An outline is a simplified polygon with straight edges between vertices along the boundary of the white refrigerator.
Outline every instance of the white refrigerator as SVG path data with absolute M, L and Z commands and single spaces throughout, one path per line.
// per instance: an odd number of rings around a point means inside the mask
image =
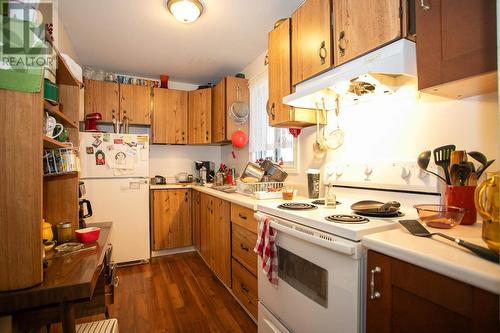
M 122 263 L 147 262 L 150 257 L 149 204 L 149 135 L 80 132 L 80 155 L 81 171 L 80 178 L 85 183 L 86 193 L 83 198 L 90 200 L 93 212 L 92 217 L 86 219 L 88 226 L 95 222 L 112 221 L 111 242 L 113 246 L 113 255 L 112 260 L 116 263 Z

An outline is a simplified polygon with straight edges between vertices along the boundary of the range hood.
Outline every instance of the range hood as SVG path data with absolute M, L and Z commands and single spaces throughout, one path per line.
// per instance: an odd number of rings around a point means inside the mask
M 324 98 L 326 110 L 332 110 L 335 106 L 335 97 L 338 93 L 343 105 L 357 103 L 378 96 L 391 94 L 411 79 L 416 78 L 416 48 L 414 42 L 405 39 L 401 39 L 390 44 L 349 62 L 334 68 L 316 77 L 297 85 L 295 93 L 283 97 L 283 103 L 294 107 L 301 108 L 315 109 L 317 105 L 321 106 L 321 99 Z

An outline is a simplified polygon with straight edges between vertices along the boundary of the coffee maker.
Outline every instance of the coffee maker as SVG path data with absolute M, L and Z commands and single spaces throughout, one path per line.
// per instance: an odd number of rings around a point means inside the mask
M 86 228 L 85 218 L 91 217 L 92 215 L 92 209 L 90 201 L 86 199 L 81 199 L 81 198 L 86 192 L 85 188 L 85 184 L 83 182 L 79 182 L 79 229 Z M 86 214 L 85 212 L 85 207 L 87 212 Z
M 215 175 L 215 165 L 213 162 L 209 161 L 196 161 L 194 162 L 195 168 L 195 181 L 201 184 L 208 183 L 212 183 L 214 179 Z

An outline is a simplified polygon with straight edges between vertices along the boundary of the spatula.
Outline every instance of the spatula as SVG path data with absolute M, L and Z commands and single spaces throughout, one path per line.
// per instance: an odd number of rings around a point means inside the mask
M 439 166 L 443 169 L 445 175 L 446 181 L 448 185 L 451 185 L 451 182 L 449 170 L 451 154 L 451 152 L 456 150 L 456 146 L 454 145 L 445 145 L 447 146 L 442 146 L 437 148 L 433 150 L 435 164 Z
M 452 241 L 465 248 L 466 248 L 480 257 L 489 261 L 497 263 L 500 263 L 500 256 L 495 252 L 484 247 L 479 246 L 463 240 L 452 237 L 442 233 L 431 233 L 417 220 L 400 220 L 399 223 L 409 231 L 412 235 L 420 237 L 431 237 L 435 235 L 442 237 L 448 240 Z

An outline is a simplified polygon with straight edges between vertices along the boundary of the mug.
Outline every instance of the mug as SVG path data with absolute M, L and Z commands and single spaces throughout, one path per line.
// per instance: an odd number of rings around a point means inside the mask
M 57 123 L 56 119 L 54 117 L 50 116 L 46 113 L 45 119 L 44 134 L 49 137 L 54 138 L 60 135 L 62 132 L 64 128 L 61 124 Z M 56 127 L 60 128 L 56 131 L 55 132 Z
M 56 137 L 57 140 L 61 142 L 65 142 L 68 141 L 69 135 L 68 131 L 66 130 L 68 129 L 63 129 L 61 133 Z

